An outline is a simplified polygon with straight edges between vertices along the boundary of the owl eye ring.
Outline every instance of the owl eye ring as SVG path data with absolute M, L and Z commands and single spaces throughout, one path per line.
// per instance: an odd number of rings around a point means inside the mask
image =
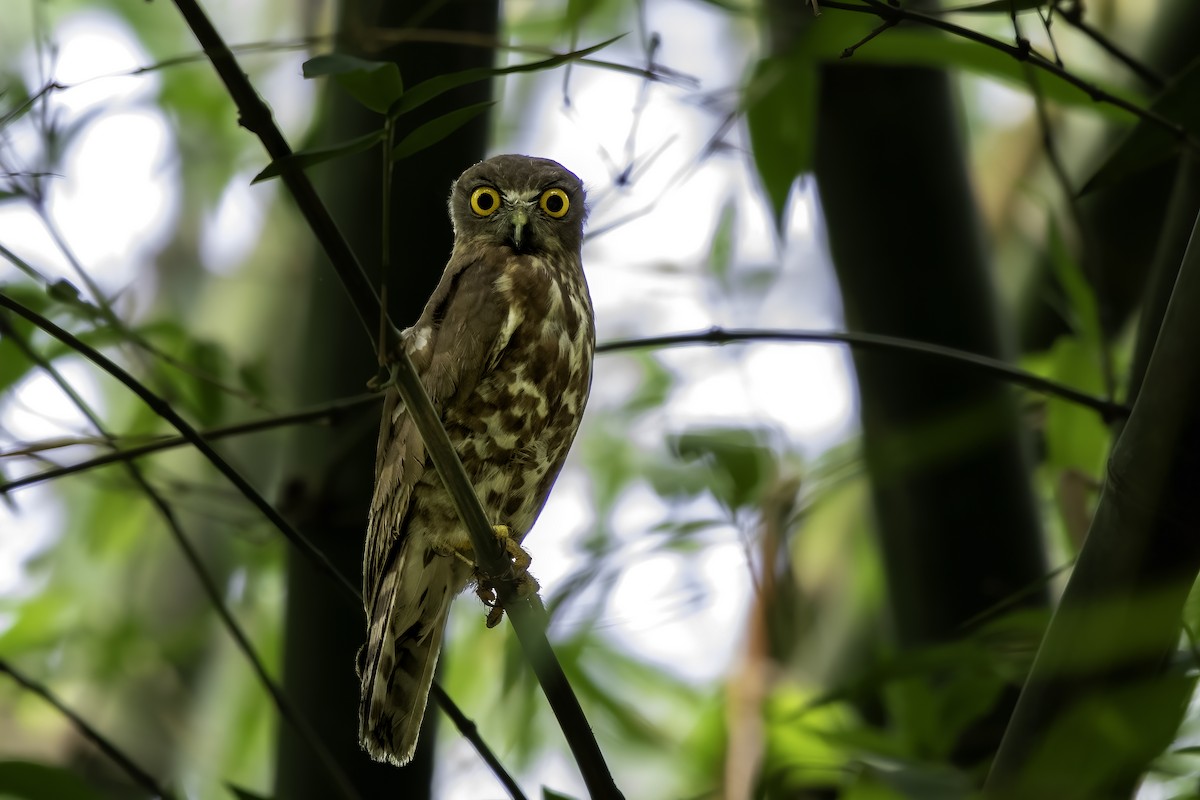
M 568 212 L 570 204 L 568 196 L 562 189 L 552 188 L 543 192 L 540 198 L 539 203 L 541 210 L 551 217 L 556 219 L 564 217 Z
M 496 212 L 500 206 L 500 195 L 495 189 L 485 186 L 474 190 L 470 199 L 470 205 L 473 212 L 479 216 L 486 217 Z

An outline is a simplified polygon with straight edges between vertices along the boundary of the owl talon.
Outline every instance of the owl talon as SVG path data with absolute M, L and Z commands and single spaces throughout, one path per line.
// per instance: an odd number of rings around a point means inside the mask
M 378 372 L 367 381 L 366 386 L 369 392 L 381 392 L 396 386 L 395 375 L 396 368 L 394 364 L 386 363 L 381 363 Z
M 494 535 L 503 547 L 506 555 L 511 561 L 516 581 L 517 597 L 521 599 L 534 595 L 540 590 L 540 584 L 527 572 L 532 560 L 529 554 L 511 534 L 511 530 L 506 525 L 492 525 Z M 485 605 L 491 607 L 485 622 L 488 628 L 495 628 L 503 618 L 504 608 L 497 596 L 492 583 L 492 579 L 482 573 L 476 568 L 477 587 L 476 592 Z

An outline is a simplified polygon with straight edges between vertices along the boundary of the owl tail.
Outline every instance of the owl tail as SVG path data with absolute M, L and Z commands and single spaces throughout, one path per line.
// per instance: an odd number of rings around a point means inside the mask
M 445 558 L 434 557 L 424 564 L 423 552 L 414 554 L 404 545 L 393 568 L 385 574 L 371 608 L 365 658 L 361 660 L 360 742 L 373 759 L 404 766 L 413 756 L 438 657 L 450 602 L 453 598 L 452 575 Z

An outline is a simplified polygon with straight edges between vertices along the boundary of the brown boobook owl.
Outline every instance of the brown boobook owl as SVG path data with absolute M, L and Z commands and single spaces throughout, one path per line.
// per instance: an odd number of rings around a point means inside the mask
M 594 345 L 593 311 L 580 257 L 586 198 L 580 179 L 553 160 L 502 154 L 470 167 L 453 185 L 449 205 L 455 238 L 449 262 L 419 321 L 401 335 L 405 347 L 493 524 L 507 527 L 513 545 L 520 542 L 541 510 L 576 433 L 589 392 Z M 360 739 L 372 758 L 401 765 L 412 759 L 438 656 L 450 602 L 474 579 L 469 539 L 395 387 L 386 394 L 377 452 L 375 488 L 369 514 L 364 560 L 363 597 L 369 625 L 365 650 L 360 656 Z

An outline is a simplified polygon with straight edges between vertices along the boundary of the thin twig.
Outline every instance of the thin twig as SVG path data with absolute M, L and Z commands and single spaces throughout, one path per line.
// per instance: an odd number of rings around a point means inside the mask
M 137 464 L 127 459 L 123 464 L 130 477 L 159 513 L 222 623 L 246 658 L 259 681 L 267 691 L 280 715 L 312 750 L 325 767 L 342 797 L 352 800 L 359 798 L 358 793 L 331 753 L 305 719 L 296 710 L 281 688 L 270 675 L 246 634 L 223 599 L 221 589 L 205 565 L 198 551 L 185 534 L 171 506 L 150 484 Z M 97 414 L 56 368 L 11 327 L 6 314 L 0 314 L 0 332 L 10 339 L 26 357 L 44 371 L 102 437 L 110 443 L 114 441 Z
M 1083 3 L 1075 1 L 1065 11 L 1059 3 L 1051 3 L 1051 11 L 1059 14 L 1068 24 L 1077 29 L 1094 41 L 1100 47 L 1124 65 L 1150 87 L 1158 91 L 1166 86 L 1167 82 L 1161 75 L 1126 52 L 1100 31 L 1085 21 L 1083 17 Z
M 465 715 L 447 695 L 437 682 L 432 685 L 430 694 L 441 706 L 444 712 L 452 721 L 462 736 L 473 745 L 513 800 L 527 800 L 522 790 L 495 755 L 481 738 L 476 723 Z
M 159 416 L 171 425 L 227 478 L 292 544 L 313 561 L 317 568 L 332 578 L 357 597 L 359 592 L 311 542 L 297 530 L 225 459 L 213 449 L 200 433 L 177 413 L 170 404 L 152 391 L 109 358 L 58 325 L 12 298 L 0 289 L 0 306 L 13 312 L 29 321 L 63 343 L 117 380 L 136 395 Z
M 885 20 L 880 24 L 855 43 L 843 49 L 839 58 L 846 59 L 852 57 L 858 49 L 872 40 L 885 31 L 897 25 L 899 20 Z
M 0 672 L 8 675 L 24 689 L 38 696 L 51 705 L 69 721 L 76 730 L 102 752 L 127 775 L 136 784 L 153 796 L 168 800 L 173 800 L 174 795 L 160 785 L 156 779 L 141 768 L 113 742 L 94 728 L 76 712 L 59 699 L 53 692 L 44 685 L 35 681 L 13 667 L 7 660 L 0 658 Z
M 252 421 L 211 428 L 199 433 L 206 441 L 214 441 L 236 435 L 265 431 L 287 426 L 315 422 L 335 424 L 344 413 L 358 407 L 379 402 L 383 396 L 379 394 L 366 394 L 300 411 Z M 138 458 L 189 444 L 189 440 L 182 436 L 168 436 L 140 445 L 127 447 L 74 464 L 54 468 L 0 483 L 0 495 L 31 485 L 122 461 Z M 10 452 L 0 454 L 0 458 L 16 454 Z
M 1084 92 L 1090 99 L 1119 108 L 1138 118 L 1163 129 L 1191 148 L 1200 151 L 1200 141 L 1183 126 L 1154 111 L 1106 91 L 1035 53 L 1025 53 L 1019 48 L 977 31 L 954 24 L 923 13 L 889 5 L 881 0 L 864 0 L 860 3 L 841 2 L 841 0 L 829 0 L 823 3 L 823 8 L 875 15 L 886 20 L 917 22 L 978 43 L 1007 54 L 1019 61 L 1028 60 L 1032 65 L 1057 77 Z
M 763 342 L 792 342 L 837 343 L 864 350 L 880 350 L 948 360 L 1041 393 L 1057 397 L 1094 410 L 1106 421 L 1128 416 L 1130 409 L 1122 404 L 1094 396 L 1057 382 L 1033 374 L 996 359 L 940 345 L 875 334 L 801 330 L 725 329 L 714 327 L 705 331 L 606 342 L 597 346 L 596 353 L 688 345 Z

